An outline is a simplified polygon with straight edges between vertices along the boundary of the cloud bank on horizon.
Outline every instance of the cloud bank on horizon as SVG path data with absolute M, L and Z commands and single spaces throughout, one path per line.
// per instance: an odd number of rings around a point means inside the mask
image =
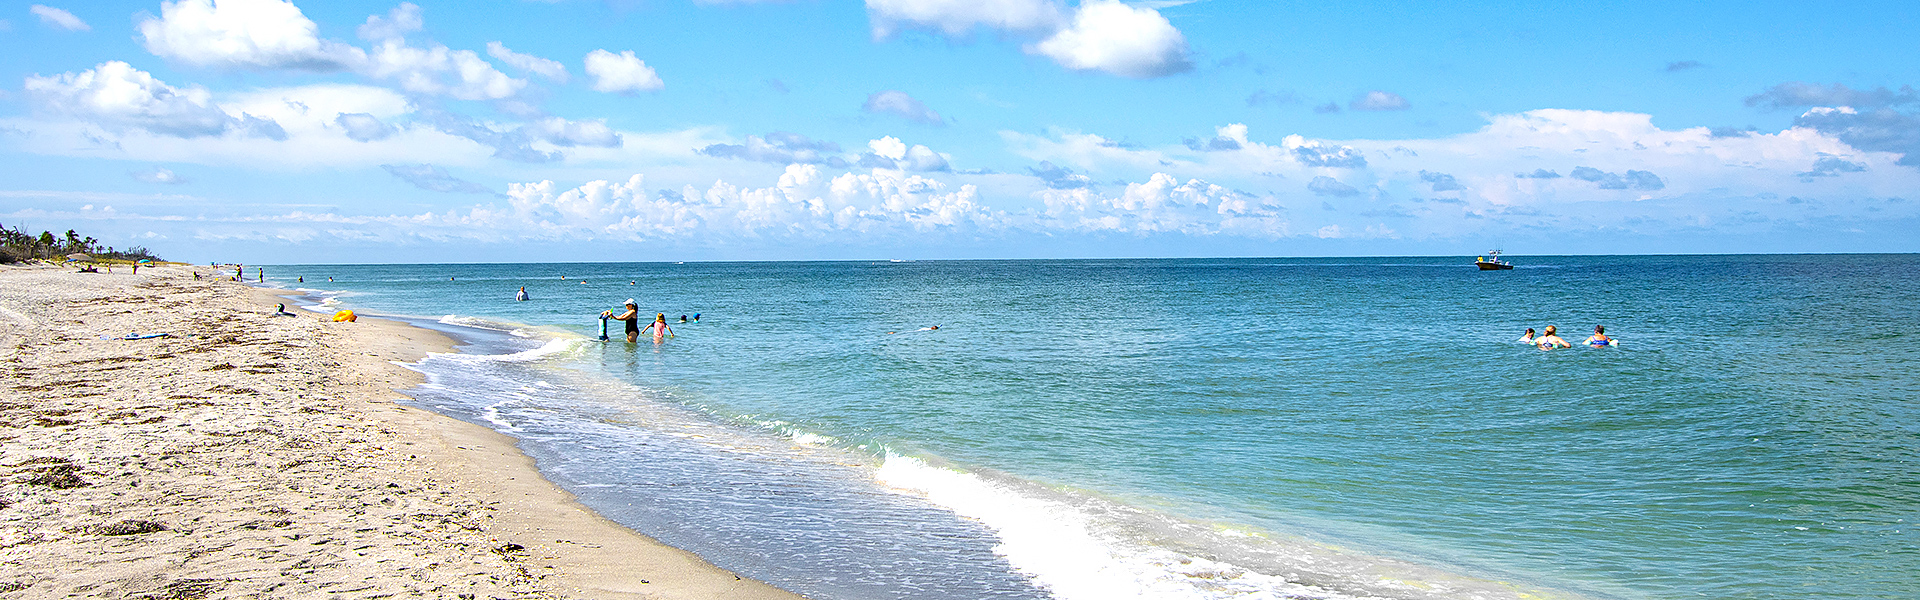
M 3 30 L 21 85 L 0 98 L 0 141 L 11 189 L 0 189 L 0 223 L 72 227 L 77 219 L 167 253 L 238 252 L 275 258 L 564 259 L 591 250 L 645 249 L 661 258 L 848 258 L 876 252 L 924 257 L 1177 254 L 1470 253 L 1507 240 L 1537 252 L 1920 250 L 1920 95 L 1906 82 L 1811 83 L 1829 72 L 1725 84 L 1719 105 L 1644 99 L 1647 110 L 1581 106 L 1582 95 L 1543 89 L 1548 107 L 1469 106 L 1454 87 L 1361 64 L 1310 71 L 1278 62 L 1266 34 L 1287 22 L 1232 2 L 869 0 L 858 14 L 805 4 L 700 2 L 627 12 L 589 4 L 515 6 L 518 15 L 436 29 L 435 7 L 406 2 L 351 11 L 279 0 L 178 0 L 111 7 L 32 5 L 40 30 Z M 1736 58 L 1665 58 L 1649 59 L 1632 76 L 1672 83 L 1740 68 Z M 1723 115 L 1717 122 L 1660 126 L 1660 110 Z M 580 19 L 641 23 L 663 40 L 590 24 Z M 516 26 L 517 20 L 573 21 L 572 31 Z M 819 49 L 772 46 L 770 41 L 812 35 Z M 124 20 L 126 42 L 87 39 Z M 792 26 L 795 15 L 850 27 Z M 76 59 L 59 44 L 96 50 Z

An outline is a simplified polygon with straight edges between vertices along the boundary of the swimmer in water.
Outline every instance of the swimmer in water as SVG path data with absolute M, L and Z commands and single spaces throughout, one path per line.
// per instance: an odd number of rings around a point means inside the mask
M 1586 339 L 1583 343 L 1595 347 L 1601 347 L 1615 345 L 1615 341 L 1604 333 L 1604 326 L 1596 325 L 1593 335 Z
M 1544 330 L 1543 334 L 1535 339 L 1534 343 L 1542 350 L 1550 350 L 1554 348 L 1570 348 L 1571 344 L 1558 336 L 1556 326 L 1549 325 Z
M 688 317 L 685 315 L 681 315 L 678 320 L 678 322 L 683 324 L 688 322 Z
M 665 336 L 673 334 L 669 325 L 668 327 L 664 313 L 658 313 L 655 321 L 649 327 L 652 331 L 652 335 L 656 344 L 663 343 Z
M 625 321 L 626 340 L 630 343 L 637 343 L 640 332 L 640 328 L 637 323 L 638 316 L 637 311 L 637 305 L 633 299 L 628 299 L 625 304 L 626 311 L 616 316 L 609 311 L 603 312 L 603 317 L 611 319 Z
M 530 300 L 530 296 L 523 285 L 521 286 L 516 294 L 515 301 L 526 301 Z
M 692 318 L 693 322 L 697 323 L 700 321 L 701 315 L 700 313 L 695 313 Z
M 1527 328 L 1524 334 L 1517 341 L 1521 343 L 1528 344 L 1533 344 L 1536 336 L 1534 328 Z

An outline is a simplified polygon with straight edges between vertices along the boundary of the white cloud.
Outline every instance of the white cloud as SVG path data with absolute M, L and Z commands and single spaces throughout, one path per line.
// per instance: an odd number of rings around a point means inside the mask
M 887 90 L 871 94 L 862 108 L 864 112 L 893 114 L 911 121 L 932 125 L 944 125 L 945 121 L 943 116 L 928 107 L 922 102 L 903 92 L 892 90 Z
M 567 147 L 578 146 L 607 147 L 619 147 L 622 142 L 622 137 L 606 124 L 605 119 L 580 121 L 571 121 L 557 117 L 550 117 L 527 124 L 524 128 L 531 136 L 559 146 Z
M 887 136 L 882 138 L 870 141 L 868 145 L 875 155 L 895 160 L 904 158 L 908 147 L 898 139 L 891 136 Z
M 1192 68 L 1186 39 L 1167 19 L 1151 8 L 1127 5 L 1116 0 L 1088 0 L 1079 6 L 1070 26 L 1029 47 L 1027 51 L 1049 57 L 1061 65 L 1074 70 L 1097 70 L 1132 78 L 1153 78 L 1186 71 Z
M 334 122 L 344 130 L 347 137 L 356 141 L 367 142 L 385 139 L 393 134 L 397 130 L 369 113 L 339 113 Z
M 1374 90 L 1360 95 L 1350 102 L 1349 109 L 1363 111 L 1387 111 L 1406 110 L 1411 108 L 1410 103 L 1402 96 L 1389 92 Z
M 201 66 L 264 68 L 288 68 L 327 71 L 351 68 L 364 60 L 364 53 L 357 48 L 317 37 L 317 25 L 290 2 L 279 0 L 222 0 L 216 4 L 211 0 L 179 0 L 161 3 L 162 17 L 147 17 L 138 24 L 146 49 L 157 56 Z
M 364 39 L 374 41 L 403 37 L 410 32 L 421 30 L 424 26 L 421 7 L 409 2 L 403 2 L 390 10 L 387 16 L 372 15 L 356 30 L 359 36 Z
M 160 167 L 156 167 L 150 170 L 133 172 L 129 175 L 137 181 L 151 183 L 175 185 L 185 183 L 185 179 L 168 169 Z
M 1062 3 L 1048 0 L 866 0 L 874 38 L 887 38 L 904 29 L 922 29 L 936 31 L 953 39 L 969 35 L 977 26 L 1012 32 L 1045 32 L 1057 29 L 1065 22 Z
M 518 70 L 539 75 L 555 82 L 564 83 L 570 79 L 568 71 L 562 63 L 533 55 L 514 52 L 496 40 L 487 44 L 488 54 L 498 60 Z
M 625 51 L 617 55 L 603 49 L 598 49 L 585 56 L 585 70 L 593 79 L 592 90 L 611 93 L 629 93 L 647 91 L 658 91 L 665 85 L 653 69 L 636 57 L 633 51 Z
M 426 49 L 410 46 L 401 38 L 388 38 L 375 46 L 366 63 L 365 74 L 372 78 L 394 80 L 405 90 L 421 94 L 442 95 L 464 100 L 494 100 L 512 97 L 527 85 L 527 81 L 513 78 L 495 68 L 472 51 L 451 49 L 440 44 Z
M 85 22 L 66 10 L 44 5 L 35 4 L 30 7 L 29 11 L 40 18 L 44 24 L 69 31 L 90 31 L 91 27 Z
M 47 77 L 31 76 L 26 79 L 24 87 L 45 109 L 70 115 L 114 130 L 141 129 L 158 134 L 182 137 L 217 136 L 226 132 L 235 122 L 234 118 L 212 102 L 210 93 L 201 87 L 175 88 L 124 62 L 109 61 L 89 70 Z

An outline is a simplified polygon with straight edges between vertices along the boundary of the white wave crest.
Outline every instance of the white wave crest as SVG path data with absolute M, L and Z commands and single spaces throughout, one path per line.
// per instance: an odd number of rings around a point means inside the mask
M 542 359 L 555 354 L 576 352 L 584 347 L 586 340 L 576 339 L 552 339 L 541 347 L 505 354 L 490 355 L 438 354 L 434 356 L 453 360 L 475 362 L 530 362 Z
M 922 495 L 960 515 L 976 519 L 995 530 L 1002 543 L 993 550 L 1058 600 L 1177 599 L 1210 599 L 1348 598 L 1341 594 L 1250 571 L 1231 564 L 1134 544 L 1103 533 L 1090 514 L 1062 501 L 1043 498 L 1001 485 L 976 475 L 932 466 L 921 460 L 889 453 L 878 473 L 879 480 L 890 487 Z

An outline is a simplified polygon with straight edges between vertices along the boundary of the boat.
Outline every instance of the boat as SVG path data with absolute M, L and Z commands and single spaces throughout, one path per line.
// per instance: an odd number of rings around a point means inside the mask
M 1511 262 L 1505 261 L 1500 259 L 1501 251 L 1496 249 L 1488 252 L 1488 256 L 1479 258 L 1475 263 L 1480 270 L 1510 270 L 1514 268 Z

